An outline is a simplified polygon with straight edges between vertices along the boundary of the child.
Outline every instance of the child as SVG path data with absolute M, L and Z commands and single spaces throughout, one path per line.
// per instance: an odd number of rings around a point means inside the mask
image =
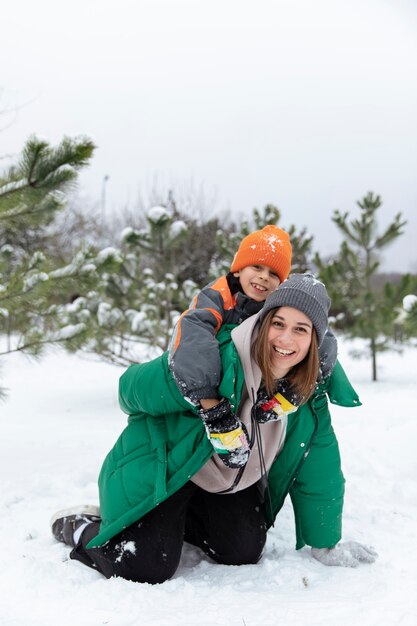
M 219 346 L 216 335 L 223 324 L 238 324 L 260 311 L 266 298 L 288 277 L 291 265 L 291 245 L 288 233 L 275 226 L 269 225 L 250 234 L 243 239 L 235 255 L 230 272 L 204 287 L 191 303 L 190 308 L 182 314 L 176 326 L 170 343 L 168 360 L 172 375 L 181 394 L 192 403 L 201 407 L 200 415 L 205 424 L 209 439 L 225 464 L 230 467 L 240 467 L 246 463 L 250 448 L 238 417 L 230 412 L 227 404 L 220 400 L 218 389 L 222 376 Z

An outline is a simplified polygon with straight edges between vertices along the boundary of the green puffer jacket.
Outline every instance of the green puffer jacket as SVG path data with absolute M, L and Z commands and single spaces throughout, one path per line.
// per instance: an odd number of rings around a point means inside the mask
M 148 363 L 130 366 L 121 377 L 119 387 L 119 400 L 122 410 L 129 415 L 128 424 L 105 459 L 99 477 L 100 504 L 102 521 L 99 534 L 88 544 L 89 548 L 101 545 L 136 521 L 184 485 L 207 461 L 213 454 L 213 448 L 206 436 L 205 429 L 196 409 L 181 396 L 169 370 L 166 352 L 162 356 Z M 358 398 L 338 361 L 331 376 L 321 383 L 308 403 L 289 416 L 284 447 L 272 466 L 268 475 L 270 495 L 264 505 L 268 526 L 272 525 L 287 495 L 290 494 L 295 514 L 297 550 L 306 544 L 316 547 L 331 547 L 340 540 L 344 487 L 338 445 L 331 423 L 327 397 L 334 404 L 350 407 L 361 405 Z M 238 407 L 243 386 L 243 371 L 234 345 L 230 338 L 231 327 L 222 327 L 218 335 L 223 366 L 223 379 L 219 390 L 222 395 L 228 398 L 234 407 Z

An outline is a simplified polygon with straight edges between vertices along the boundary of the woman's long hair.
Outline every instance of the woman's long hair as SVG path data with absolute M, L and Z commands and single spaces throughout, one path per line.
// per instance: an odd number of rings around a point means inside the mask
M 290 383 L 293 390 L 302 400 L 300 403 L 305 403 L 310 398 L 314 391 L 316 382 L 319 374 L 319 358 L 317 334 L 313 326 L 311 340 L 311 342 L 308 353 L 303 360 L 292 368 L 288 373 L 286 378 Z M 273 309 L 267 313 L 263 321 L 258 335 L 252 346 L 252 355 L 261 370 L 263 379 L 263 383 L 268 394 L 273 395 L 276 387 L 276 380 L 273 373 L 268 336 L 272 319 L 277 309 Z

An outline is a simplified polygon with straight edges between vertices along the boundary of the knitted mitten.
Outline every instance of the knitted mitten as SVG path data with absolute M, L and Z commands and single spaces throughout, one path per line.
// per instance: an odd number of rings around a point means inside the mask
M 278 382 L 275 394 L 271 398 L 263 387 L 258 393 L 257 401 L 254 407 L 254 414 L 258 423 L 265 423 L 271 421 L 278 421 L 285 413 L 287 415 L 296 411 L 300 403 L 301 399 L 292 389 L 290 384 L 284 378 Z
M 208 438 L 222 462 L 229 468 L 239 468 L 244 466 L 247 462 L 250 450 L 245 427 L 234 413 L 228 400 L 223 398 L 218 404 L 209 409 L 200 409 L 199 414 L 205 426 Z

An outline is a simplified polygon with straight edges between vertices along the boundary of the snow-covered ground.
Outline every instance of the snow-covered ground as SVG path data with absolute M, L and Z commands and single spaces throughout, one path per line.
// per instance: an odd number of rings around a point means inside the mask
M 120 579 L 106 580 L 97 573 L 68 558 L 69 549 L 52 538 L 48 519 L 57 509 L 82 502 L 97 503 L 96 479 L 102 460 L 127 421 L 117 405 L 118 368 L 58 352 L 49 354 L 38 364 L 18 354 L 2 359 L 1 383 L 9 388 L 9 399 L 0 406 L 0 466 L 1 470 L 0 535 L 0 625 L 5 626 L 98 626 L 104 624 L 119 626 L 227 626 L 318 625 L 415 626 L 417 622 L 417 399 L 416 348 L 408 348 L 402 355 L 387 353 L 380 357 L 380 382 L 370 383 L 370 363 L 349 358 L 347 342 L 341 344 L 341 360 L 360 396 L 364 406 L 354 409 L 333 408 L 333 421 L 339 440 L 347 486 L 344 520 L 344 538 L 369 543 L 376 548 L 380 556 L 375 564 L 352 569 L 326 567 L 311 558 L 309 548 L 296 552 L 291 506 L 287 505 L 277 518 L 275 528 L 270 531 L 264 556 L 258 565 L 234 567 L 217 565 L 191 546 L 185 546 L 180 568 L 173 579 L 161 585 L 136 584 Z

